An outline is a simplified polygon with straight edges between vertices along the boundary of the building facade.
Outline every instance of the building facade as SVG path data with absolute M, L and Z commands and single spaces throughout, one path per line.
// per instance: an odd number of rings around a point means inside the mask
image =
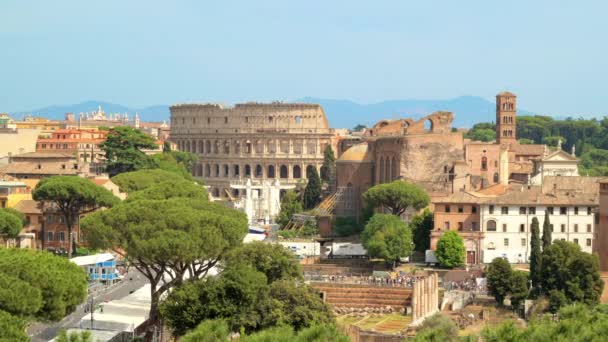
M 105 154 L 99 145 L 106 140 L 107 132 L 93 129 L 60 129 L 53 132 L 51 137 L 39 137 L 36 143 L 36 152 L 44 153 L 49 152 L 56 152 L 72 154 L 78 160 L 94 163 L 102 163 L 105 159 Z
M 313 168 L 319 171 L 323 161 L 323 152 L 326 146 L 331 143 L 334 135 L 321 106 L 313 104 L 261 103 L 249 103 L 226 107 L 215 104 L 183 104 L 171 106 L 171 141 L 175 143 L 180 151 L 196 153 L 200 159 L 193 171 L 193 176 L 204 180 L 209 187 L 211 195 L 216 198 L 228 198 L 242 195 L 242 187 L 247 179 L 251 179 L 254 185 L 266 181 L 274 184 L 278 182 L 282 185 L 294 185 L 305 182 L 308 169 Z

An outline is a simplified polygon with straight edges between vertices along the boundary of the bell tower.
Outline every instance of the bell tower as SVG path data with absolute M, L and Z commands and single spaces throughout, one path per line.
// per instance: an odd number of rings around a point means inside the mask
M 498 144 L 514 144 L 517 142 L 516 133 L 516 95 L 509 92 L 502 92 L 496 95 L 496 140 Z

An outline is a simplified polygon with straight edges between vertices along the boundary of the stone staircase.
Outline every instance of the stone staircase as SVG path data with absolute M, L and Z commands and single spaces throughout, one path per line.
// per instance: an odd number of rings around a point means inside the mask
M 382 287 L 353 284 L 333 283 L 311 283 L 312 286 L 324 294 L 325 301 L 333 307 L 338 308 L 382 308 L 391 307 L 396 311 L 402 310 L 407 306 L 411 306 L 412 288 L 392 287 Z

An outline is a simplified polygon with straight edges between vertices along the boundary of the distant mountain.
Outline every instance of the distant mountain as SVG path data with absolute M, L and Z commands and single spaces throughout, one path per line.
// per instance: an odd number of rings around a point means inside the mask
M 393 119 L 410 117 L 416 119 L 420 118 L 440 110 L 453 112 L 455 116 L 453 126 L 459 128 L 470 127 L 479 122 L 495 122 L 495 103 L 480 97 L 470 96 L 462 96 L 453 99 L 443 100 L 393 100 L 370 104 L 361 104 L 347 100 L 337 100 L 307 97 L 296 100 L 293 102 L 315 103 L 322 104 L 331 126 L 337 128 L 351 128 L 358 124 L 370 126 L 383 119 Z M 519 109 L 518 114 L 527 115 L 533 113 Z
M 369 104 L 361 104 L 348 100 L 339 100 L 309 97 L 298 99 L 290 102 L 318 103 L 323 106 L 331 126 L 337 128 L 351 128 L 359 124 L 370 126 L 383 119 L 392 119 L 410 117 L 415 119 L 420 118 L 439 110 L 452 111 L 455 116 L 453 126 L 459 128 L 469 127 L 479 122 L 491 122 L 495 120 L 495 103 L 480 97 L 470 96 L 463 96 L 452 99 L 444 100 L 392 100 Z M 75 113 L 96 111 L 100 104 L 106 113 L 127 113 L 131 116 L 138 112 L 142 121 L 158 121 L 169 120 L 170 114 L 168 105 L 159 105 L 142 108 L 134 108 L 107 102 L 93 100 L 71 105 L 46 107 L 30 111 L 11 113 L 15 118 L 21 118 L 25 113 L 55 119 L 63 119 L 67 112 Z M 518 114 L 533 114 L 524 110 L 518 110 Z
M 60 120 L 65 119 L 65 114 L 70 112 L 77 115 L 82 112 L 92 112 L 97 111 L 99 105 L 106 114 L 115 113 L 128 113 L 131 118 L 138 113 L 142 121 L 158 121 L 169 120 L 170 114 L 168 105 L 162 105 L 150 106 L 143 108 L 134 108 L 108 102 L 92 100 L 70 105 L 57 105 L 26 111 L 11 113 L 11 116 L 20 119 L 27 114 L 31 114 L 35 116 L 40 116 L 51 119 Z

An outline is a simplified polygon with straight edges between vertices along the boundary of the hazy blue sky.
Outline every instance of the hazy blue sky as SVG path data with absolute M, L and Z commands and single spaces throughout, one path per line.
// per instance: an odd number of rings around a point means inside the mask
M 608 1 L 492 1 L 488 0 L 470 1 L 332 1 L 200 1 L 104 0 L 100 1 L 66 0 L 0 0 L 0 111 L 26 110 L 53 104 L 68 104 L 90 99 L 103 100 L 134 106 L 194 101 L 224 102 L 286 100 L 307 96 L 349 99 L 364 103 L 392 99 L 439 99 L 467 95 L 477 95 L 487 98 L 504 89 L 518 93 L 522 108 L 553 114 L 608 114 L 607 98 L 608 90 Z

